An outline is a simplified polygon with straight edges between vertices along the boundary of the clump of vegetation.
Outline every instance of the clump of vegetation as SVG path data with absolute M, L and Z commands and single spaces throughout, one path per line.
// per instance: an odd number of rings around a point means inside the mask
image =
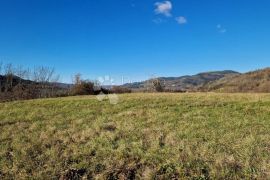
M 91 95 L 95 94 L 94 85 L 94 83 L 88 80 L 82 80 L 81 76 L 82 75 L 78 74 L 76 76 L 75 74 L 74 80 L 74 84 L 71 90 L 71 94 L 74 95 Z
M 164 82 L 159 79 L 160 78 L 155 78 L 153 79 L 149 79 L 151 80 L 146 81 L 144 86 L 145 92 L 164 92 L 165 87 Z
M 270 124 L 269 117 L 270 95 L 266 94 L 189 94 L 174 94 L 170 93 L 156 94 L 129 94 L 119 95 L 120 103 L 112 105 L 106 100 L 101 102 L 97 100 L 95 96 L 82 96 L 1 103 L 0 112 L 0 179 L 89 179 L 93 178 L 100 179 L 247 179 L 270 179 L 270 157 Z
M 164 86 L 160 80 L 158 79 L 154 79 L 152 82 L 153 87 L 155 91 L 159 92 L 163 92 L 164 90 Z

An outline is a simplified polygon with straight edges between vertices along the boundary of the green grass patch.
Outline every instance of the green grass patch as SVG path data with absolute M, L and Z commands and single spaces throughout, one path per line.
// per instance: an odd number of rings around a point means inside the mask
M 270 94 L 216 94 L 212 93 L 182 94 L 174 94 L 134 94 L 120 95 L 120 102 L 112 106 L 107 99 L 101 102 L 93 96 L 86 96 L 11 102 L 0 104 L 0 179 L 67 179 L 74 178 L 125 179 L 252 179 L 270 179 Z

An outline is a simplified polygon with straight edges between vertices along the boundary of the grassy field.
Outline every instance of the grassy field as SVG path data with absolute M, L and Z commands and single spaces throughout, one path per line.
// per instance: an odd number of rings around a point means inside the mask
M 270 94 L 199 94 L 136 94 L 120 95 L 120 102 L 115 105 L 111 105 L 108 100 L 100 102 L 93 96 L 72 97 L 53 99 L 22 101 L 0 104 L 0 179 L 77 179 L 81 178 L 114 179 L 232 179 L 270 179 Z

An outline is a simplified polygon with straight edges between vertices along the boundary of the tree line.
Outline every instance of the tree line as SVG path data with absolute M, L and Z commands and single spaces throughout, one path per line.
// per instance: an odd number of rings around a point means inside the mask
M 5 64 L 0 61 L 0 101 L 6 101 L 24 99 L 45 98 L 66 95 L 66 91 L 58 85 L 60 77 L 55 71 L 54 68 L 47 67 L 43 66 L 36 67 L 32 69 L 26 68 L 22 66 L 15 66 L 11 63 Z
M 21 66 L 22 65 L 16 66 L 11 63 L 5 64 L 2 62 L 0 62 L 0 102 L 16 100 L 29 99 L 43 98 L 60 97 L 68 96 L 85 95 L 96 95 L 101 93 L 105 94 L 114 93 L 119 94 L 126 93 L 130 93 L 133 91 L 131 89 L 121 86 L 113 86 L 107 89 L 103 87 L 97 81 L 93 81 L 86 79 L 82 78 L 81 74 L 77 74 L 72 77 L 72 84 L 65 84 L 60 82 L 60 75 L 56 73 L 55 69 L 50 67 L 42 66 L 35 67 L 32 69 Z M 147 92 L 166 92 L 165 85 L 160 79 L 157 78 L 149 80 L 147 84 Z
M 32 69 L 21 66 L 15 66 L 11 63 L 5 64 L 0 61 L 0 102 L 7 101 L 27 99 L 45 98 L 56 97 L 70 96 L 83 95 L 92 95 L 102 93 L 130 93 L 132 90 L 118 86 L 111 87 L 109 90 L 104 88 L 97 82 L 89 80 L 82 79 L 81 74 L 76 74 L 72 79 L 73 83 L 69 85 L 67 84 L 60 83 L 60 75 L 56 73 L 55 69 L 50 67 L 42 66 L 36 67 Z

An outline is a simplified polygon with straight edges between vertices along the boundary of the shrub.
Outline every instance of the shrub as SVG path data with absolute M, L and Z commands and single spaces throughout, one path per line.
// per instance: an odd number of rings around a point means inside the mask
M 154 79 L 152 82 L 153 87 L 155 91 L 159 92 L 163 92 L 164 90 L 164 86 L 160 80 L 158 79 Z
M 72 95 L 89 95 L 94 94 L 94 83 L 90 81 L 86 81 L 82 80 L 81 81 L 73 86 L 71 92 Z

